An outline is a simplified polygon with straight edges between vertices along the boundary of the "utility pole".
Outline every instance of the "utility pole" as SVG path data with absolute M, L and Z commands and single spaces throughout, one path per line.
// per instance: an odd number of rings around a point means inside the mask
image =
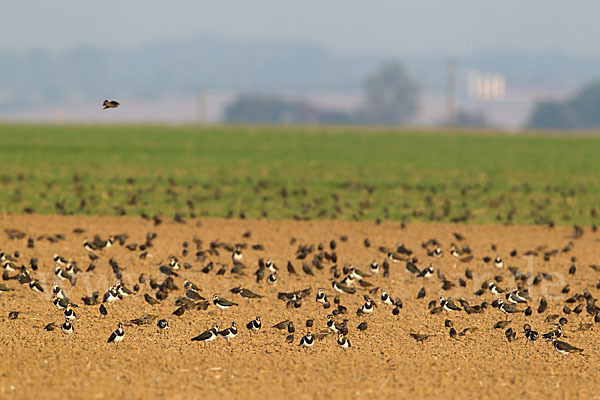
M 446 97 L 445 102 L 446 126 L 452 126 L 455 124 L 456 108 L 456 62 L 454 58 L 449 58 L 447 64 L 446 90 L 445 97 Z

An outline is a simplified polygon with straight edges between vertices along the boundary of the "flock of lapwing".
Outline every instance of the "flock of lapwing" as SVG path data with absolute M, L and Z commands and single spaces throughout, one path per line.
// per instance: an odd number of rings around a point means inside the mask
M 503 332 L 507 344 L 520 338 L 526 343 L 547 340 L 559 354 L 582 353 L 582 349 L 565 341 L 569 319 L 573 315 L 579 315 L 579 330 L 591 330 L 600 320 L 600 308 L 587 287 L 572 294 L 569 282 L 562 289 L 564 306 L 552 313 L 544 294 L 533 299 L 528 289 L 552 278 L 552 273 L 540 272 L 533 274 L 511 265 L 511 259 L 525 255 L 548 261 L 557 256 L 570 256 L 569 278 L 574 276 L 580 267 L 574 254 L 575 242 L 584 234 L 578 226 L 565 247 L 553 249 L 543 246 L 533 249 L 515 249 L 505 255 L 495 254 L 497 247 L 492 245 L 489 254 L 475 254 L 462 234 L 454 233 L 454 241 L 445 246 L 435 238 L 423 242 L 420 249 L 412 249 L 402 244 L 390 247 L 372 245 L 370 239 L 364 238 L 361 251 L 373 253 L 373 261 L 365 266 L 338 263 L 339 241 L 347 242 L 346 235 L 322 243 L 300 243 L 292 237 L 289 245 L 296 249 L 283 268 L 270 260 L 263 244 L 248 245 L 251 231 L 243 233 L 241 243 L 230 243 L 214 240 L 207 244 L 195 237 L 182 243 L 178 256 L 168 255 L 165 262 L 149 263 L 148 258 L 158 234 L 148 233 L 143 242 L 133 243 L 125 233 L 102 238 L 98 235 L 82 242 L 89 259 L 74 260 L 67 254 L 55 254 L 52 260 L 24 259 L 18 251 L 0 254 L 3 281 L 0 285 L 0 295 L 17 290 L 18 285 L 30 289 L 31 295 L 49 298 L 64 317 L 64 323 L 50 322 L 45 327 L 46 332 L 60 329 L 67 337 L 75 331 L 79 322 L 77 306 L 98 307 L 100 315 L 108 315 L 110 307 L 116 307 L 130 296 L 140 296 L 151 305 L 173 301 L 174 310 L 169 318 L 185 318 L 185 314 L 197 310 L 205 311 L 214 306 L 214 313 L 235 318 L 235 310 L 239 305 L 232 296 L 258 302 L 267 296 L 247 287 L 263 288 L 287 310 L 297 310 L 307 303 L 316 302 L 319 312 L 302 323 L 302 332 L 298 337 L 293 320 L 271 321 L 266 328 L 286 332 L 285 343 L 298 345 L 306 350 L 332 337 L 331 341 L 344 350 L 351 348 L 349 332 L 369 330 L 369 314 L 389 313 L 400 318 L 405 304 L 412 301 L 422 303 L 422 313 L 430 315 L 441 314 L 447 317 L 440 329 L 452 341 L 481 328 L 475 326 L 457 330 L 451 318 L 454 313 L 466 313 L 476 325 L 478 315 L 495 312 L 500 318 L 493 328 Z M 80 273 L 98 272 L 97 267 L 104 259 L 116 281 L 102 293 L 90 293 L 78 300 L 69 298 L 65 289 L 77 285 Z M 169 319 L 151 315 L 120 322 L 112 333 L 107 332 L 107 343 L 118 343 L 126 340 L 126 326 L 155 324 L 158 332 L 168 333 Z M 120 246 L 136 255 L 148 268 L 133 282 L 125 282 L 122 264 L 111 254 L 113 246 Z M 392 273 L 410 280 L 438 280 L 440 288 L 429 301 L 425 285 L 416 293 L 397 293 L 403 289 L 384 287 Z M 222 328 L 216 324 L 190 338 L 191 342 L 209 343 L 221 338 L 230 345 L 240 333 L 236 321 Z M 248 282 L 231 288 L 230 293 L 205 297 L 196 283 L 209 273 L 237 282 Z M 293 278 L 300 281 L 302 276 L 318 276 L 330 282 L 330 288 L 311 286 L 291 292 L 273 291 L 279 281 Z M 261 334 L 264 321 L 258 316 L 239 325 L 251 335 Z M 531 326 L 533 313 L 546 314 L 545 322 L 552 327 L 539 333 Z M 475 283 L 474 276 L 483 265 L 498 272 L 493 278 Z M 448 256 L 461 276 L 448 279 L 443 270 Z M 409 332 L 410 336 L 421 344 L 440 332 Z M 37 277 L 51 261 L 54 280 L 44 282 Z M 14 229 L 5 229 L 9 239 L 25 239 L 27 233 Z M 252 252 L 258 261 L 254 266 L 247 262 L 246 252 Z M 358 309 L 349 309 L 350 300 L 361 299 Z M 28 237 L 27 248 L 35 247 L 35 240 L 45 239 Z M 522 324 L 521 330 L 508 318 L 518 318 Z M 469 294 L 458 297 L 451 294 L 458 289 Z M 9 319 L 19 318 L 19 311 L 10 311 Z M 223 253 L 230 254 L 230 261 L 222 263 Z M 75 229 L 73 234 L 84 235 L 84 229 Z M 477 287 L 472 293 L 467 293 L 468 287 Z M 509 281 L 514 287 L 501 287 Z M 600 272 L 600 266 L 590 265 L 595 270 Z M 154 254 L 157 259 L 166 255 Z

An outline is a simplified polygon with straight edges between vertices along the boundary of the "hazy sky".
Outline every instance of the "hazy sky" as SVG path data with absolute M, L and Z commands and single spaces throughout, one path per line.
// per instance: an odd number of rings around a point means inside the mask
M 598 39 L 600 35 L 600 0 L 578 0 L 571 2 L 560 0 L 333 0 L 208 0 L 2 0 L 0 11 L 0 49 L 28 49 L 33 47 L 61 49 L 84 43 L 128 46 L 163 39 L 187 37 L 204 34 L 223 35 L 234 38 L 276 37 L 311 42 L 340 52 L 361 52 L 368 51 L 387 54 L 443 52 L 453 54 L 481 49 L 488 46 L 516 48 L 530 50 L 557 49 L 586 54 L 600 54 Z

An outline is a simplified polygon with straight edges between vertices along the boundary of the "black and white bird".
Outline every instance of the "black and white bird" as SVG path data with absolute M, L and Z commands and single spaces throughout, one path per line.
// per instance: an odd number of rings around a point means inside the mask
M 64 311 L 64 315 L 65 319 L 70 320 L 74 320 L 77 318 L 76 314 L 73 309 L 72 310 L 69 304 L 68 304 Z
M 122 327 L 122 326 L 121 322 L 120 324 L 119 322 L 118 327 L 115 331 L 113 331 L 108 340 L 107 343 L 117 343 L 121 342 L 124 338 L 125 333 Z
M 371 274 L 378 274 L 380 271 L 380 267 L 378 263 L 374 261 L 370 263 L 369 270 Z
M 275 284 L 278 280 L 277 274 L 274 272 L 270 274 L 269 275 L 267 278 L 267 283 L 271 284 L 271 285 Z
M 501 299 L 499 300 L 498 301 L 498 305 L 499 310 L 506 314 L 519 313 L 525 311 L 518 309 L 514 304 L 510 304 L 504 303 Z
M 452 298 L 444 299 L 441 295 L 439 301 L 440 302 L 440 306 L 446 311 L 461 311 L 461 308 L 456 305 L 453 301 Z
M 61 299 L 57 297 L 54 297 L 53 302 L 54 305 L 60 310 L 66 309 L 69 304 L 68 300 L 66 299 Z
M 300 341 L 299 346 L 306 348 L 309 348 L 313 346 L 315 342 L 315 337 L 310 333 L 312 332 L 308 331 L 307 334 L 302 337 Z
M 236 303 L 223 298 L 220 298 L 217 294 L 213 294 L 213 304 L 219 308 L 219 309 L 224 310 L 230 308 L 234 306 L 238 306 L 238 304 Z
M 64 292 L 60 286 L 55 282 L 54 281 L 52 288 L 52 292 L 53 296 L 55 296 L 60 299 L 62 299 L 66 298 L 66 296 Z
M 424 269 L 419 273 L 418 272 L 417 277 L 419 277 L 427 279 L 434 275 L 434 269 L 431 264 L 430 266 Z
M 542 335 L 543 338 L 547 341 L 552 341 L 562 336 L 562 326 L 559 325 L 556 329 L 550 331 Z
M 530 325 L 528 324 L 524 324 L 523 328 L 525 336 L 527 340 L 528 341 L 535 342 L 539 337 L 539 333 L 536 331 L 534 331 L 532 330 Z
M 488 288 L 491 293 L 495 295 L 500 295 L 498 294 L 504 293 L 504 290 L 499 287 L 493 282 L 493 281 L 489 283 Z
M 114 287 L 111 287 L 105 294 L 103 298 L 103 302 L 106 303 L 111 303 L 116 301 L 119 300 L 119 296 L 117 290 L 116 291 Z
M 328 301 L 327 297 L 323 291 L 323 290 L 319 288 L 316 295 L 316 302 L 323 304 L 327 303 Z
M 265 262 L 265 269 L 269 271 L 270 273 L 274 273 L 277 272 L 277 266 L 269 259 L 268 258 Z
M 383 304 L 390 305 L 394 305 L 394 302 L 389 294 L 384 290 L 382 290 L 381 295 L 381 300 Z
M 166 319 L 162 319 L 157 322 L 157 327 L 158 331 L 164 331 L 168 330 L 169 327 L 168 322 Z
M 230 340 L 236 337 L 238 333 L 237 325 L 233 321 L 230 327 L 218 332 L 219 335 L 227 340 L 227 343 L 230 344 Z
M 341 333 L 339 333 L 337 341 L 337 345 L 341 348 L 343 349 L 347 349 L 350 347 L 351 347 L 350 341 Z
M 371 314 L 373 311 L 375 306 L 376 306 L 374 302 L 369 298 L 367 298 L 366 301 L 359 310 L 360 310 L 361 313 L 366 314 Z
M 327 316 L 327 320 L 326 324 L 329 329 L 333 332 L 339 332 L 339 328 L 337 327 L 332 315 L 331 314 Z
M 556 351 L 563 355 L 567 355 L 571 353 L 579 352 L 579 353 L 583 352 L 583 349 L 575 347 L 563 341 L 560 341 L 556 339 L 553 339 L 553 346 Z
M 506 293 L 505 297 L 508 302 L 515 304 L 527 304 L 527 300 L 524 298 L 522 294 L 520 294 L 518 290 L 513 290 L 513 291 Z
M 65 320 L 65 321 L 61 326 L 61 331 L 65 334 L 69 335 L 70 334 L 74 332 L 73 326 L 70 322 L 69 320 Z
M 31 279 L 30 283 L 29 281 L 29 288 L 35 292 L 42 293 L 44 293 L 44 289 L 43 287 L 38 280 L 34 279 Z
M 504 267 L 504 263 L 501 257 L 497 256 L 494 260 L 493 264 L 495 268 L 500 269 L 501 269 Z
M 108 109 L 117 108 L 120 104 L 120 103 L 114 100 L 104 100 L 103 103 L 103 109 Z
M 433 251 L 429 252 L 428 251 L 428 255 L 438 258 L 444 257 L 443 256 L 443 252 L 441 248 L 440 247 L 436 247 Z
M 354 294 L 356 291 L 356 289 L 348 286 L 342 283 L 339 283 L 333 280 L 332 281 L 332 286 L 335 291 L 339 293 L 343 293 Z
M 232 254 L 232 260 L 234 264 L 238 264 L 242 263 L 243 256 L 241 247 L 238 245 L 236 245 L 235 248 L 234 252 Z
M 219 329 L 218 331 L 218 326 L 216 323 L 212 328 L 203 332 L 197 336 L 191 339 L 193 341 L 200 341 L 206 343 L 210 342 L 214 340 L 218 337 Z
M 248 322 L 246 326 L 248 330 L 249 330 L 254 333 L 258 333 L 260 330 L 262 326 L 260 317 L 258 315 L 255 319 Z

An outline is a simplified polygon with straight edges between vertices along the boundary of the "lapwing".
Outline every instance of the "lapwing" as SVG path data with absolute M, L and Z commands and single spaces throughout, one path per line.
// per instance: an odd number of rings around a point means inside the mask
M 65 321 L 61 326 L 61 330 L 64 334 L 68 335 L 74 332 L 73 326 L 69 320 L 65 320 Z
M 267 283 L 274 285 L 278 280 L 277 274 L 274 272 L 270 274 L 269 274 L 267 278 Z
M 508 314 L 524 312 L 524 310 L 521 310 L 517 308 L 514 304 L 509 304 L 505 303 L 500 299 L 497 304 L 498 309 L 504 313 L 505 313 L 508 318 Z
M 259 332 L 262 326 L 260 317 L 258 315 L 256 318 L 247 323 L 246 327 L 250 332 L 257 333 Z
M 62 299 L 66 298 L 66 297 L 63 290 L 62 289 L 56 282 L 54 282 L 52 288 L 52 295 L 60 299 Z
M 234 264 L 241 264 L 242 262 L 243 256 L 241 247 L 238 244 L 237 246 L 236 244 L 235 249 L 232 254 L 232 260 Z
M 218 332 L 219 335 L 227 340 L 228 345 L 230 345 L 230 340 L 236 337 L 238 333 L 237 325 L 233 321 L 230 327 Z
M 383 304 L 390 305 L 394 305 L 394 302 L 389 294 L 384 290 L 382 290 L 381 293 L 381 300 Z
M 56 297 L 54 297 L 53 300 L 53 304 L 60 310 L 66 309 L 68 305 L 69 307 L 69 303 L 67 299 L 60 299 Z
M 370 276 L 352 266 L 349 268 L 349 272 L 350 276 L 356 280 L 361 280 L 364 278 L 368 277 Z
M 327 320 L 326 324 L 329 329 L 334 333 L 339 332 L 339 328 L 337 327 L 332 315 L 331 314 L 327 316 Z
M 116 301 L 119 300 L 119 296 L 117 291 L 113 288 L 115 287 L 111 287 L 105 294 L 103 297 L 103 302 L 106 303 L 111 303 Z
M 313 346 L 315 342 L 315 337 L 310 333 L 312 332 L 308 331 L 307 334 L 302 337 L 300 341 L 299 346 L 306 348 L 309 348 Z
M 535 342 L 539 337 L 539 333 L 536 331 L 534 331 L 532 330 L 530 325 L 528 324 L 524 324 L 523 328 L 525 336 L 527 340 L 528 341 Z
M 416 275 L 419 277 L 427 279 L 433 276 L 434 272 L 434 269 L 431 264 L 430 266 L 424 269 Z
M 337 344 L 340 348 L 345 349 L 349 349 L 347 348 L 351 347 L 350 341 L 341 333 L 338 334 Z
M 391 251 L 387 253 L 387 256 L 389 260 L 395 263 L 401 262 L 406 260 L 406 258 L 400 254 L 396 252 L 391 252 Z
M 323 291 L 323 290 L 319 288 L 316 295 L 316 302 L 321 303 L 319 304 L 324 304 L 328 303 L 328 301 L 327 297 Z
M 265 262 L 264 267 L 265 265 L 265 269 L 271 273 L 276 273 L 277 271 L 277 266 L 269 259 L 268 258 Z
M 219 332 L 217 323 L 210 329 L 205 331 L 199 335 L 191 339 L 193 341 L 200 341 L 206 343 L 207 343 L 214 340 L 218 337 L 218 332 Z
M 371 274 L 379 274 L 380 271 L 380 267 L 378 263 L 374 261 L 370 263 L 369 270 Z
M 443 252 L 441 248 L 440 247 L 436 247 L 433 251 L 428 251 L 428 255 L 434 257 L 439 258 L 443 257 Z
M 332 281 L 332 286 L 335 291 L 339 293 L 344 293 L 353 294 L 357 291 L 355 290 L 357 289 L 349 287 L 343 283 L 339 283 L 333 280 Z
M 563 341 L 560 341 L 555 338 L 554 340 L 553 338 L 553 346 L 556 351 L 563 355 L 567 355 L 571 353 L 579 352 L 579 353 L 583 352 L 583 349 L 575 347 Z
M 247 299 L 255 299 L 264 297 L 264 296 L 253 292 L 250 290 L 245 288 L 241 288 L 239 292 L 240 296 Z
M 512 342 L 516 339 L 516 331 L 509 327 L 505 332 L 505 336 L 510 344 Z
M 120 103 L 114 100 L 104 100 L 103 104 L 103 109 L 110 109 L 117 108 L 120 104 Z
M 513 291 L 506 293 L 505 297 L 508 302 L 515 304 L 527 304 L 527 301 L 525 297 L 517 290 L 513 290 Z
M 29 282 L 29 286 L 32 291 L 39 293 L 44 293 L 44 289 L 43 287 L 38 280 L 34 279 L 31 279 Z
M 238 306 L 238 304 L 236 303 L 223 298 L 220 298 L 217 294 L 213 294 L 213 304 L 222 310 L 228 309 L 234 306 Z
M 495 295 L 499 295 L 505 292 L 502 288 L 498 287 L 493 281 L 489 283 L 488 288 L 491 293 Z
M 288 325 L 291 321 L 287 320 L 284 320 L 272 326 L 272 328 L 274 328 L 280 330 L 287 329 Z
M 446 299 L 444 299 L 441 295 L 439 301 L 441 307 L 446 311 L 461 311 L 462 309 L 456 305 L 450 297 Z
M 56 276 L 61 280 L 65 280 L 69 281 L 72 285 L 74 285 L 76 280 L 75 276 L 68 273 L 58 266 L 56 266 L 54 271 Z
M 541 336 L 548 342 L 558 338 L 562 336 L 562 328 L 563 327 L 559 326 L 557 328 L 546 333 Z
M 501 257 L 497 256 L 494 260 L 493 264 L 495 268 L 500 269 L 501 269 L 504 267 L 504 263 Z
M 166 319 L 161 319 L 157 321 L 157 328 L 159 332 L 162 331 L 167 331 L 169 327 L 168 322 Z
M 75 320 L 77 317 L 75 312 L 71 309 L 70 304 L 68 304 L 63 313 L 66 320 Z
M 405 267 L 406 272 L 407 272 L 414 276 L 420 274 L 421 271 L 419 269 L 416 265 L 416 264 L 411 261 L 407 261 Z
M 376 305 L 371 299 L 366 296 L 365 295 L 366 302 L 362 305 L 360 309 L 359 308 L 360 313 L 365 314 L 371 314 L 376 306 Z
M 52 322 L 48 324 L 43 328 L 47 331 L 52 331 L 56 329 L 58 324 L 56 322 Z
M 114 330 L 107 341 L 107 343 L 117 343 L 121 342 L 124 338 L 125 333 L 122 327 L 122 326 L 121 322 L 120 324 L 119 322 L 118 327 L 115 331 Z

